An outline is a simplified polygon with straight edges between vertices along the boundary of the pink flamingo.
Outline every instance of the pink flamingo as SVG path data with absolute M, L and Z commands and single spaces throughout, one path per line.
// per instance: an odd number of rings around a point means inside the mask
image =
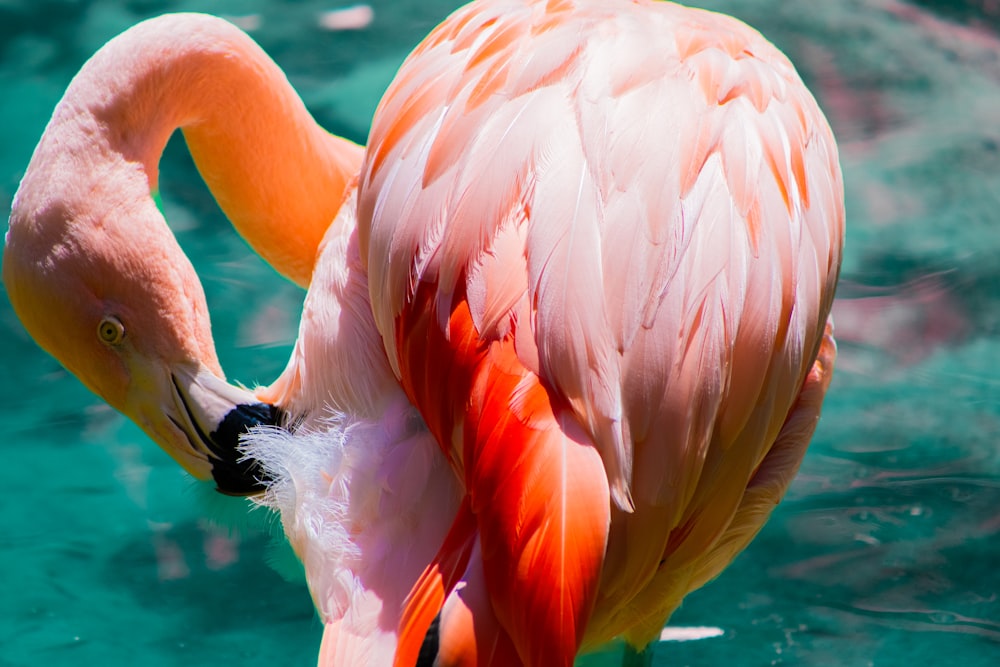
M 584 0 L 481 0 L 457 11 L 430 34 L 404 63 L 376 113 L 367 150 L 327 134 L 316 125 L 276 66 L 242 33 L 220 20 L 185 14 L 145 22 L 109 43 L 82 69 L 53 115 L 14 200 L 3 278 L 14 308 L 35 339 L 99 395 L 138 423 L 189 472 L 235 494 L 259 491 L 265 476 L 326 626 L 320 664 L 571 665 L 576 655 L 620 636 L 639 650 L 653 640 L 686 593 L 714 577 L 748 544 L 788 487 L 815 427 L 836 354 L 828 319 L 839 268 L 844 216 L 836 145 L 824 117 L 786 58 L 756 32 L 732 18 L 666 3 Z M 295 351 L 280 379 L 254 393 L 226 384 L 216 359 L 202 289 L 153 202 L 159 154 L 175 128 L 182 130 L 200 171 L 234 226 L 265 259 L 309 290 Z M 235 442 L 247 426 L 280 422 L 286 429 L 254 429 L 245 460 Z

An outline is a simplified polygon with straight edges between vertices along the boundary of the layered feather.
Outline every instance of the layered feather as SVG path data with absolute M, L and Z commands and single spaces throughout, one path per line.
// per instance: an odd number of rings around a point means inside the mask
M 786 59 L 760 35 L 733 19 L 665 3 L 554 2 L 500 0 L 470 4 L 447 21 L 407 60 L 376 114 L 359 188 L 359 235 L 377 324 L 394 370 L 473 494 L 505 493 L 497 479 L 514 479 L 508 515 L 476 502 L 487 581 L 498 616 L 528 664 L 536 664 L 530 629 L 522 634 L 496 590 L 512 571 L 489 564 L 494 545 L 512 562 L 525 553 L 554 560 L 571 529 L 530 542 L 522 536 L 544 530 L 527 519 L 552 510 L 529 493 L 533 474 L 554 490 L 570 464 L 545 465 L 570 432 L 599 454 L 613 506 L 599 585 L 578 577 L 591 602 L 580 597 L 573 612 L 593 606 L 586 638 L 564 627 L 551 641 L 570 650 L 573 640 L 588 645 L 622 634 L 645 638 L 652 614 L 665 621 L 682 596 L 736 551 L 716 547 L 761 519 L 741 512 L 751 482 L 780 436 L 820 345 L 837 277 L 843 233 L 842 184 L 833 137 L 818 108 Z M 545 437 L 507 428 L 530 396 L 545 403 L 552 414 Z M 526 624 L 541 629 L 563 610 L 532 607 Z M 644 594 L 672 576 L 674 592 L 657 601 Z M 576 535 L 587 543 L 604 514 Z

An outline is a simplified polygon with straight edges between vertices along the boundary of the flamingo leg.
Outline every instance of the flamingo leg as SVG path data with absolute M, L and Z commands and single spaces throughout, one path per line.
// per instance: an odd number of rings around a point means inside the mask
M 654 652 L 650 645 L 641 650 L 637 649 L 631 645 L 626 643 L 624 648 L 622 660 L 622 667 L 652 667 Z

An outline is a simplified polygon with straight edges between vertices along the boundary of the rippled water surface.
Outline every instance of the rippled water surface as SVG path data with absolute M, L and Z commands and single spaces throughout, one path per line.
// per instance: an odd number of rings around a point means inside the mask
M 991 0 L 842 0 L 836 1 L 716 0 L 703 4 L 748 20 L 791 56 L 827 113 L 839 138 L 847 188 L 849 233 L 836 316 L 841 353 L 821 424 L 797 481 L 760 536 L 719 579 L 688 598 L 671 623 L 681 628 L 703 628 L 706 638 L 657 644 L 657 665 L 1000 665 L 1000 378 L 1000 120 L 1000 4 Z M 306 592 L 262 511 L 247 518 L 241 501 L 213 497 L 197 487 L 133 425 L 112 411 L 40 351 L 21 329 L 4 298 L 0 304 L 0 403 L 5 425 L 0 472 L 0 665 L 313 665 L 321 630 Z M 73 73 L 104 41 L 145 16 L 193 8 L 238 18 L 286 71 L 323 125 L 363 143 L 375 104 L 405 53 L 458 3 L 408 0 L 373 2 L 374 22 L 362 31 L 336 32 L 321 27 L 321 18 L 335 3 L 226 2 L 7 0 L 0 7 L 0 208 L 6 209 L 46 120 Z M 303 293 L 278 278 L 236 238 L 195 174 L 181 142 L 172 142 L 162 163 L 166 214 L 206 285 L 222 362 L 231 376 L 249 384 L 273 380 L 287 358 Z M 581 659 L 587 665 L 617 665 L 617 652 Z M 207 520 L 208 515 L 242 525 L 236 533 Z

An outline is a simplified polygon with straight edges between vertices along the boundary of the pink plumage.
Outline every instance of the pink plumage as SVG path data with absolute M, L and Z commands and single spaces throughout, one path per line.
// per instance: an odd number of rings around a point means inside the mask
M 558 471 L 524 468 L 529 447 L 557 447 L 564 418 L 601 454 L 613 509 L 600 587 L 579 605 L 596 605 L 583 645 L 624 634 L 641 645 L 650 640 L 688 588 L 684 585 L 641 612 L 628 607 L 723 543 L 756 472 L 765 460 L 791 413 L 821 344 L 838 272 L 843 225 L 842 186 L 834 139 L 819 109 L 785 57 L 757 33 L 731 18 L 665 3 L 496 1 L 474 3 L 451 16 L 407 60 L 376 114 L 359 190 L 359 232 L 371 286 L 373 312 L 394 369 L 451 458 L 464 466 L 469 493 L 478 492 L 471 472 L 500 462 L 488 456 L 492 417 L 477 390 L 516 413 L 520 393 L 499 394 L 489 377 L 504 363 L 537 382 L 558 415 L 546 445 L 510 439 L 505 446 L 524 452 L 515 467 L 493 472 L 521 482 L 525 510 L 547 494 L 572 493 L 588 486 L 560 487 Z M 527 664 L 544 664 L 532 657 L 530 630 L 514 636 Z M 499 587 L 487 565 L 487 584 L 502 619 L 506 613 Z M 786 484 L 800 458 L 783 459 Z M 555 550 L 565 535 L 541 541 Z M 411 344 L 409 336 L 430 337 L 432 343 Z M 548 487 L 528 481 L 548 474 Z M 557 588 L 538 575 L 538 588 Z M 482 523 L 483 539 L 495 528 Z M 503 559 L 524 556 L 514 548 Z

